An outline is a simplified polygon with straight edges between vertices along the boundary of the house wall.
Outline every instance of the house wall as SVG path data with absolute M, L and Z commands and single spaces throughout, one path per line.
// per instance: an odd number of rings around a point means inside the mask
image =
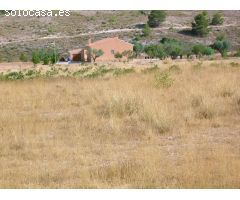
M 113 37 L 115 38 L 107 38 L 90 44 L 85 48 L 99 49 L 97 50 L 102 49 L 104 53 L 103 55 L 96 59 L 96 61 L 108 61 L 117 60 L 115 57 L 116 52 L 121 53 L 125 51 L 133 51 L 133 45 L 124 41 L 119 39 L 118 37 Z M 93 59 L 90 59 L 90 55 L 88 55 L 88 61 L 90 61 Z

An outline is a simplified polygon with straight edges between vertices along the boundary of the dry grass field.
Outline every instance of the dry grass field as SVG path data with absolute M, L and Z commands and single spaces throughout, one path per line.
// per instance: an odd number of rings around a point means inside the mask
M 168 61 L 155 65 L 149 64 L 149 68 L 140 68 L 135 63 L 136 72 L 117 76 L 106 76 L 94 78 L 57 78 L 11 81 L 0 81 L 0 188 L 240 188 L 240 61 L 188 61 L 180 62 Z

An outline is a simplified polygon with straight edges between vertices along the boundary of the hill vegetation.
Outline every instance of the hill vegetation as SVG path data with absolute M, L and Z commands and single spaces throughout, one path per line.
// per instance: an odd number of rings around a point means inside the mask
M 200 37 L 192 34 L 192 30 L 191 23 L 194 22 L 194 17 L 202 13 L 195 11 L 159 11 L 163 13 L 157 28 L 153 28 L 149 29 L 147 25 L 143 30 L 143 25 L 148 23 L 151 12 L 147 11 L 72 11 L 70 17 L 7 17 L 3 15 L 0 16 L 0 62 L 5 62 L 18 61 L 22 53 L 31 61 L 32 52 L 36 50 L 43 49 L 47 47 L 51 47 L 54 42 L 60 54 L 65 53 L 71 49 L 83 47 L 89 38 L 89 34 L 92 34 L 92 38 L 96 40 L 117 35 L 121 38 L 130 42 L 133 38 L 138 37 L 139 41 L 145 45 L 154 44 L 158 44 L 162 38 L 173 38 L 183 42 L 195 44 L 199 43 L 207 46 L 212 44 L 217 36 L 221 33 L 225 34 L 228 40 L 231 45 L 230 50 L 235 50 L 239 48 L 239 11 L 223 11 L 221 14 L 214 11 L 208 11 L 209 27 L 211 29 L 207 37 Z M 117 30 L 117 32 L 104 32 L 108 30 Z M 124 29 L 129 29 L 133 31 L 124 31 Z M 97 31 L 102 31 L 97 34 L 93 34 Z M 219 22 L 219 25 L 211 25 Z M 143 37 L 140 36 L 142 32 Z

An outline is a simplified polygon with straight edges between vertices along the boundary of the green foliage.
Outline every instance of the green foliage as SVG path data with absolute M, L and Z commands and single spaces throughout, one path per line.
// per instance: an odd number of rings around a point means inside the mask
M 158 27 L 161 23 L 165 21 L 166 17 L 166 13 L 165 11 L 157 10 L 152 10 L 148 16 L 148 24 L 149 26 L 155 28 L 153 27 Z
M 40 56 L 38 52 L 34 51 L 32 54 L 32 61 L 34 64 L 35 65 L 40 63 L 41 61 Z
M 127 74 L 135 72 L 136 71 L 132 68 L 128 68 L 126 69 L 122 68 L 118 68 L 114 70 L 113 74 L 114 76 L 118 76 Z
M 123 54 L 122 54 L 118 52 L 114 55 L 115 58 L 120 59 L 123 57 Z
M 206 11 L 203 11 L 203 12 L 199 14 L 194 17 L 194 22 L 192 22 L 192 33 L 198 36 L 204 37 L 204 36 L 208 35 L 208 34 L 210 30 L 208 27 L 209 26 L 209 22 L 208 15 Z
M 51 65 L 52 64 L 58 63 L 57 62 L 59 58 L 59 54 L 57 50 L 51 49 L 49 50 L 48 51 L 48 55 L 50 58 Z
M 133 53 L 134 52 L 130 50 L 126 50 L 122 52 L 122 55 L 128 58 L 129 59 L 133 58 L 134 57 Z
M 200 57 L 204 55 L 208 55 L 208 56 L 213 54 L 214 53 L 214 49 L 213 49 L 210 47 L 206 46 L 202 44 L 196 44 L 198 45 L 194 45 L 192 51 L 196 56 Z
M 53 27 L 51 26 L 48 27 L 48 32 L 49 34 L 53 33 Z
M 28 60 L 27 56 L 23 53 L 21 53 L 20 58 L 19 56 L 20 61 L 25 62 L 29 61 Z
M 43 64 L 45 65 L 49 65 L 50 59 L 50 57 L 46 52 L 43 56 L 42 61 L 43 59 Z
M 5 75 L 5 80 L 20 80 L 24 79 L 24 75 L 21 71 L 19 72 L 11 72 Z
M 136 55 L 137 56 L 138 56 L 144 51 L 144 47 L 141 43 L 137 42 L 134 42 L 134 44 L 133 49 Z
M 216 40 L 212 46 L 215 49 L 221 53 L 222 57 L 226 57 L 227 55 L 227 51 L 228 51 L 230 47 L 230 43 L 228 41 L 225 37 L 224 35 L 219 35 L 216 39 Z
M 95 62 L 97 58 L 103 55 L 104 53 L 102 49 L 95 49 L 89 48 L 88 50 L 91 56 L 91 57 L 93 60 Z
M 158 58 L 162 59 L 166 58 L 167 55 L 164 50 L 163 45 L 159 44 L 160 45 L 154 45 L 153 44 L 146 46 L 144 49 L 145 53 L 149 56 L 154 58 Z
M 143 30 L 143 34 L 141 34 L 145 37 L 148 37 L 151 33 L 151 29 L 148 24 L 145 24 Z
M 59 57 L 59 54 L 57 50 L 53 49 L 49 48 L 51 49 L 43 49 L 36 51 L 35 50 L 32 54 L 32 61 L 34 64 L 38 64 L 42 62 L 44 65 L 48 65 L 49 63 L 54 64 L 58 61 Z
M 240 49 L 238 49 L 235 55 L 236 57 L 240 57 Z
M 111 16 L 108 21 L 109 23 L 113 25 L 114 24 L 115 24 L 117 20 L 116 16 Z
M 219 12 L 216 12 L 213 16 L 211 23 L 211 25 L 222 25 L 224 21 L 223 15 Z
M 191 47 L 192 45 L 185 42 L 179 41 L 175 39 L 168 38 L 164 38 L 159 42 L 162 44 L 163 44 L 164 49 L 167 55 L 168 57 L 169 55 L 172 59 L 176 59 L 179 56 L 187 55 L 187 56 L 191 55 Z

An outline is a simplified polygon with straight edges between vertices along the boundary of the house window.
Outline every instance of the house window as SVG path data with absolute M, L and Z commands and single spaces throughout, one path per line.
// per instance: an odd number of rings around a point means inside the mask
M 111 53 L 114 54 L 115 54 L 115 52 L 112 48 Z

